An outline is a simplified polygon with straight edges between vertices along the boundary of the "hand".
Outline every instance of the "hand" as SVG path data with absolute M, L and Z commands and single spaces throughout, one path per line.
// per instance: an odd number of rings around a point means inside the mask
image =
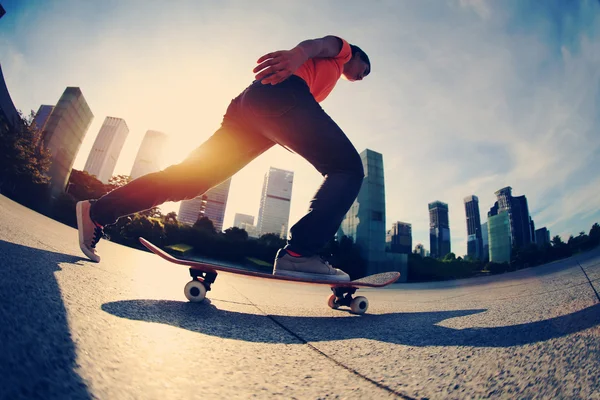
M 261 81 L 262 84 L 269 84 L 274 85 L 283 81 L 292 75 L 308 58 L 306 54 L 302 48 L 298 46 L 290 50 L 286 50 L 269 53 L 259 58 L 257 62 L 259 65 L 252 70 L 256 74 L 255 79 Z

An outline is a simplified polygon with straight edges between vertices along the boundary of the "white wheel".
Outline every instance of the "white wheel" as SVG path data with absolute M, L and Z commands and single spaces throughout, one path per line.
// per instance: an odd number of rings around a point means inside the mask
M 337 309 L 339 306 L 340 305 L 335 302 L 336 298 L 336 297 L 333 293 L 328 299 L 328 306 L 333 309 Z
M 362 296 L 358 296 L 352 300 L 350 305 L 351 311 L 352 313 L 357 314 L 363 314 L 367 311 L 369 304 L 367 298 Z
M 196 280 L 192 280 L 185 285 L 184 289 L 184 293 L 187 299 L 191 302 L 201 302 L 205 299 L 206 293 L 206 289 L 204 285 L 200 282 Z

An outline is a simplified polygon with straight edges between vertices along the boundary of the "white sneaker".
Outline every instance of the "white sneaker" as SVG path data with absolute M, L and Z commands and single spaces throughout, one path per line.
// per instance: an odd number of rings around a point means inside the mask
M 314 280 L 319 281 L 326 281 L 343 282 L 350 281 L 349 275 L 342 271 L 333 267 L 319 256 L 304 257 L 300 256 L 298 257 L 290 255 L 285 249 L 280 249 L 275 260 L 273 275 L 292 277 L 310 281 Z
M 79 244 L 82 251 L 91 261 L 100 262 L 100 257 L 97 252 L 95 246 L 103 236 L 103 231 L 102 227 L 94 223 L 90 216 L 90 209 L 91 203 L 87 200 L 85 201 L 81 201 L 76 204 L 76 210 L 77 222 L 79 237 Z

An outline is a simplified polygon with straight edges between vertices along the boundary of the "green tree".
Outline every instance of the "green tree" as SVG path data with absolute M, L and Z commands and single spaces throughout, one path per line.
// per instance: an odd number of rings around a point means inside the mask
M 447 254 L 446 254 L 442 261 L 447 262 L 455 261 L 456 259 L 455 253 L 451 252 Z
M 590 230 L 589 235 L 590 241 L 592 246 L 598 246 L 600 243 L 600 226 L 598 223 L 594 223 Z
M 224 231 L 224 235 L 226 239 L 232 242 L 243 242 L 247 240 L 248 238 L 248 233 L 243 229 L 241 229 L 237 227 L 232 227 L 230 228 L 229 228 Z
M 201 232 L 204 232 L 213 235 L 217 234 L 213 223 L 208 217 L 204 217 L 204 216 L 199 218 L 193 226 L 193 228 Z

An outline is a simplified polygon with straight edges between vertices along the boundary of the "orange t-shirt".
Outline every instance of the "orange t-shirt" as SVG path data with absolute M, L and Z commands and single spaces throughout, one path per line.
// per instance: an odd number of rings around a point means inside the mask
M 308 85 L 311 93 L 317 102 L 322 102 L 334 88 L 343 71 L 343 65 L 351 59 L 352 53 L 350 46 L 346 40 L 340 38 L 343 44 L 339 54 L 332 58 L 312 58 L 306 61 L 294 74 L 303 79 Z

